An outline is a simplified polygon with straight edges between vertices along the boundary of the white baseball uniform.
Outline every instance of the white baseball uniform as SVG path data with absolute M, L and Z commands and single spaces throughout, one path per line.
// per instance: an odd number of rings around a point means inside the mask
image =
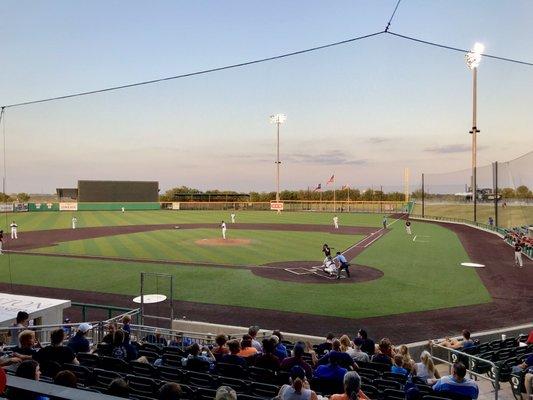
M 77 223 L 77 219 L 78 218 L 74 217 L 72 219 L 72 229 L 76 229 Z
M 338 218 L 339 217 L 335 216 L 333 217 L 333 221 L 335 229 L 338 229 L 339 227 L 338 222 Z
M 229 216 L 231 216 L 231 222 L 234 223 L 235 223 L 235 219 L 236 215 L 233 213 Z
M 223 239 L 226 239 L 226 230 L 227 228 L 225 222 L 222 222 L 221 226 L 222 230 L 222 235 Z
M 405 227 L 407 234 L 411 235 L 412 234 L 411 229 L 411 225 L 409 221 L 407 221 L 405 225 Z
M 125 207 L 122 207 L 121 210 L 123 214 L 125 211 Z
M 17 225 L 14 220 L 10 225 L 11 231 L 11 239 L 18 239 L 17 232 L 18 225 Z

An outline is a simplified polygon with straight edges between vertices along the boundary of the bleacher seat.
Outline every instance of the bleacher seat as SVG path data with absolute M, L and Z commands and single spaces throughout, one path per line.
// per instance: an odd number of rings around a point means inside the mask
M 76 357 L 80 363 L 82 365 L 91 368 L 96 368 L 98 367 L 100 362 L 99 357 L 97 354 L 85 353 L 77 353 Z
M 99 368 L 120 373 L 127 374 L 131 372 L 131 367 L 129 363 L 121 359 L 105 356 L 100 357 Z
M 333 381 L 314 378 L 311 382 L 311 389 L 318 393 L 322 394 L 324 396 L 328 396 L 332 394 L 343 393 L 344 389 L 342 382 L 337 382 Z
M 367 384 L 362 383 L 361 385 L 361 389 L 366 396 L 373 400 L 374 400 L 378 399 L 379 395 L 378 389 L 375 386 Z
M 157 368 L 159 373 L 159 378 L 164 381 L 180 383 L 185 383 L 187 378 L 186 376 L 186 372 L 182 370 L 171 367 L 165 366 L 161 366 Z
M 279 392 L 279 388 L 277 385 L 265 384 L 267 383 L 252 382 L 250 386 L 250 394 L 257 397 L 269 398 L 270 399 L 276 396 Z
M 276 383 L 277 379 L 276 377 L 276 373 L 272 370 L 251 366 L 248 370 L 249 379 L 254 381 L 268 383 Z
M 383 399 L 386 400 L 404 400 L 405 398 L 405 394 L 402 390 L 392 389 L 385 389 L 383 393 Z
M 90 369 L 86 367 L 81 365 L 69 364 L 65 364 L 64 363 L 63 368 L 72 372 L 76 375 L 78 383 L 83 384 L 81 385 L 87 386 L 90 382 L 92 375 Z
M 107 391 L 109 385 L 113 380 L 118 378 L 122 378 L 122 375 L 116 372 L 104 370 L 103 369 L 95 368 L 92 375 L 93 381 L 90 386 L 99 390 L 103 392 Z
M 135 375 L 140 376 L 151 378 L 159 378 L 159 372 L 157 368 L 150 364 L 142 362 L 134 361 L 130 361 L 131 374 Z
M 212 388 L 216 388 L 218 384 L 218 378 L 208 373 L 191 371 L 186 373 L 186 383 L 192 386 L 197 387 Z
M 127 375 L 126 379 L 132 396 L 139 395 L 149 397 L 153 397 L 157 398 L 157 392 L 160 386 L 160 384 L 153 379 L 134 375 Z
M 407 380 L 407 376 L 405 375 L 395 373 L 391 372 L 385 372 L 382 374 L 382 378 L 384 379 L 393 381 L 398 382 L 403 385 L 405 384 Z
M 203 387 L 201 387 L 196 390 L 197 400 L 212 400 L 215 398 L 216 394 L 216 389 L 212 388 Z
M 237 378 L 244 379 L 248 378 L 247 370 L 239 365 L 223 363 L 218 363 L 216 367 L 216 371 L 221 375 Z
M 373 385 L 376 386 L 379 392 L 384 392 L 385 389 L 395 389 L 399 390 L 402 389 L 402 384 L 399 382 L 394 381 L 386 379 L 379 378 L 373 380 Z

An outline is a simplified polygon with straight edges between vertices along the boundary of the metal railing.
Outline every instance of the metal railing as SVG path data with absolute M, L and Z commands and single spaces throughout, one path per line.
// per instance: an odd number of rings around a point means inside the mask
M 451 367 L 455 363 L 465 359 L 467 360 L 467 371 L 471 377 L 473 376 L 491 382 L 494 388 L 494 399 L 498 400 L 498 395 L 500 388 L 500 366 L 494 362 L 454 349 L 437 344 L 433 344 L 430 346 L 431 356 L 433 360 L 448 365 L 450 374 L 451 374 Z M 488 365 L 490 370 L 495 378 L 491 378 L 486 372 L 480 373 L 473 370 L 479 363 Z M 447 352 L 447 360 L 434 355 L 434 349 L 437 348 Z

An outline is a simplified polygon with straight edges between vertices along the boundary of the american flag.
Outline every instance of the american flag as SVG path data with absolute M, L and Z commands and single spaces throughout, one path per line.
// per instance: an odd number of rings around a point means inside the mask
M 322 190 L 321 189 L 321 184 L 320 182 L 314 190 L 314 192 Z
M 331 183 L 334 183 L 334 175 L 332 175 L 330 179 L 326 182 L 326 186 L 327 185 Z

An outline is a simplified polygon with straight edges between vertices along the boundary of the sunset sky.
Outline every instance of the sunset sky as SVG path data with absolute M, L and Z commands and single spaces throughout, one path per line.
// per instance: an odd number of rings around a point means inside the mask
M 404 168 L 409 166 L 414 187 L 421 173 L 437 173 L 470 168 L 472 72 L 466 67 L 463 54 L 410 42 L 387 34 L 365 40 L 284 59 L 216 73 L 79 98 L 8 109 L 5 116 L 7 192 L 53 193 L 56 187 L 74 187 L 78 179 L 159 180 L 162 191 L 174 186 L 265 191 L 275 190 L 275 128 L 267 118 L 273 113 L 286 113 L 287 121 L 281 128 L 282 188 L 294 189 L 323 184 L 335 172 L 338 186 L 401 188 Z M 3 20 L 0 26 L 1 48 L 0 101 L 3 105 L 191 72 L 304 49 L 383 30 L 397 0 L 327 1 L 47 1 L 3 0 L 0 5 Z M 392 31 L 461 48 L 469 48 L 477 41 L 485 43 L 486 53 L 533 62 L 533 2 L 529 0 L 431 0 L 403 0 L 391 26 Z M 479 165 L 512 159 L 532 150 L 533 124 L 533 67 L 484 58 L 480 66 L 478 84 Z

